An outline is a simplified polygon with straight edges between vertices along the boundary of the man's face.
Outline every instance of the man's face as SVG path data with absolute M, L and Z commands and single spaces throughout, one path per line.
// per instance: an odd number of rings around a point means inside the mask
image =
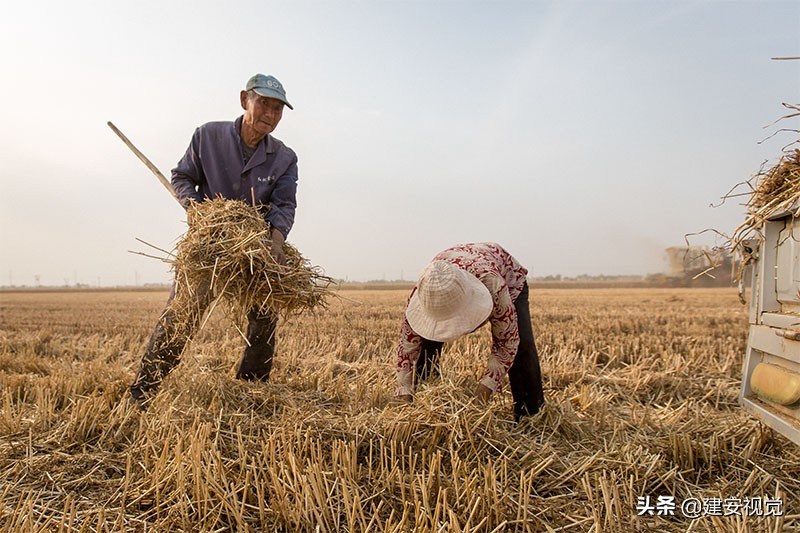
M 253 91 L 242 91 L 241 96 L 241 101 L 242 107 L 245 111 L 243 121 L 246 124 L 260 135 L 265 136 L 275 130 L 282 117 L 284 103 L 276 99 L 262 96 L 257 94 Z

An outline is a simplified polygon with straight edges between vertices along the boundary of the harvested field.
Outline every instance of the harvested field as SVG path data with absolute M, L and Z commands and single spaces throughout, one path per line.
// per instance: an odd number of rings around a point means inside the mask
M 158 292 L 40 292 L 0 293 L 0 531 L 587 531 L 683 531 L 724 532 L 797 531 L 800 524 L 800 449 L 746 415 L 736 404 L 747 334 L 747 308 L 739 303 L 735 289 L 533 289 L 531 295 L 534 328 L 542 362 L 547 403 L 541 415 L 514 426 L 508 389 L 494 398 L 487 409 L 472 405 L 470 392 L 483 369 L 490 338 L 487 327 L 452 344 L 443 352 L 443 377 L 421 387 L 412 405 L 394 405 L 393 348 L 408 291 L 343 291 L 327 311 L 282 320 L 271 383 L 236 382 L 232 374 L 244 341 L 224 316 L 213 316 L 185 352 L 183 362 L 167 380 L 147 413 L 141 413 L 124 401 L 144 344 L 168 295 Z M 781 499 L 783 516 L 761 516 L 724 506 L 714 511 L 715 501 L 739 503 Z M 637 498 L 675 496 L 675 516 L 637 515 Z M 681 512 L 682 501 L 707 499 L 705 516 L 692 520 Z

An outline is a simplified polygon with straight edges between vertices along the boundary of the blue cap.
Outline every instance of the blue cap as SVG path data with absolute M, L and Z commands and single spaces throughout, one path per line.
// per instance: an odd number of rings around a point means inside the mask
M 285 90 L 283 86 L 274 76 L 261 74 L 259 73 L 251 77 L 246 84 L 246 90 L 252 90 L 262 96 L 279 100 L 291 109 L 294 107 L 287 101 Z

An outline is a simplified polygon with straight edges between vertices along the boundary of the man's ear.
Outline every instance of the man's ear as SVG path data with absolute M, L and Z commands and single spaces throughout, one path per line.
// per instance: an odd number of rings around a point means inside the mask
M 242 109 L 247 109 L 248 92 L 244 90 L 243 89 L 240 93 L 240 101 Z

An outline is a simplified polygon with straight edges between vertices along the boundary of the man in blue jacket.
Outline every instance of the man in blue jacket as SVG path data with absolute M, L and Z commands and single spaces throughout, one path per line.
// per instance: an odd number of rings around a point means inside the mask
M 180 202 L 186 209 L 191 209 L 191 204 L 220 196 L 226 199 L 238 199 L 264 207 L 265 218 L 272 228 L 270 249 L 279 263 L 284 264 L 283 242 L 294 224 L 298 173 L 296 153 L 271 135 L 281 120 L 284 107 L 292 109 L 283 86 L 275 77 L 256 73 L 240 93 L 240 103 L 245 112 L 234 121 L 209 122 L 196 129 L 187 152 L 172 171 L 171 183 Z M 147 344 L 138 373 L 130 389 L 131 397 L 139 403 L 145 402 L 155 393 L 163 378 L 177 365 L 184 346 L 196 329 L 203 312 L 210 302 L 207 296 L 208 287 L 196 287 L 198 312 L 190 324 L 177 324 L 169 305 L 175 295 L 174 283 L 169 300 Z M 248 313 L 247 345 L 235 376 L 241 379 L 267 381 L 271 369 L 274 350 L 277 315 L 271 313 L 263 314 L 254 309 Z

